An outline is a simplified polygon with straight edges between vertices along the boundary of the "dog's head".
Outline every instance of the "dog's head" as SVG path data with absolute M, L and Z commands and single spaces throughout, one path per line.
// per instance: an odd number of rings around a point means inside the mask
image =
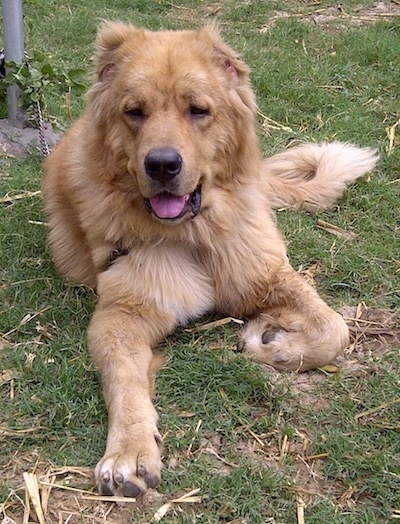
M 135 191 L 143 200 L 147 209 L 156 219 L 173 223 L 195 216 L 201 211 L 207 187 L 225 184 L 249 168 L 246 164 L 255 151 L 251 150 L 257 142 L 254 129 L 255 100 L 248 76 L 248 69 L 235 52 L 224 43 L 215 27 L 209 26 L 197 31 L 166 31 L 152 32 L 121 23 L 105 23 L 99 31 L 97 43 L 95 79 L 89 94 L 89 102 L 92 121 L 104 145 L 116 160 L 115 181 L 126 191 Z

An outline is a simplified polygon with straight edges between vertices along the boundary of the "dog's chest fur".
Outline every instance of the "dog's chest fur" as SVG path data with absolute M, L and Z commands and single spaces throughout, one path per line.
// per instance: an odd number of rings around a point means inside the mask
M 153 301 L 162 310 L 171 312 L 179 323 L 184 324 L 190 319 L 198 318 L 208 312 L 215 310 L 225 314 L 240 316 L 252 316 L 265 298 L 269 283 L 274 273 L 286 255 L 280 237 L 275 228 L 265 227 L 264 235 L 260 236 L 257 228 L 253 230 L 250 223 L 243 223 L 215 243 L 210 239 L 203 243 L 199 241 L 195 244 L 170 239 L 151 243 L 135 243 L 128 252 L 117 257 L 106 271 L 108 275 L 107 280 L 112 279 L 116 285 L 123 288 L 125 297 L 130 296 L 132 300 Z

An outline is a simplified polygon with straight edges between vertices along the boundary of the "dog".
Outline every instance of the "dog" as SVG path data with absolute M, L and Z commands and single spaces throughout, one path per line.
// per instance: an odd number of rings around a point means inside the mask
M 178 326 L 212 311 L 248 320 L 241 336 L 244 349 L 258 361 L 282 370 L 303 371 L 325 365 L 342 353 L 349 340 L 348 329 L 341 315 L 331 309 L 289 264 L 285 243 L 274 218 L 273 208 L 302 206 L 310 210 L 330 208 L 342 194 L 346 186 L 376 166 L 376 152 L 340 142 L 300 145 L 263 160 L 254 124 L 257 110 L 247 65 L 221 38 L 218 29 L 209 25 L 197 31 L 149 31 L 119 22 L 105 22 L 98 31 L 94 76 L 84 113 L 44 162 L 43 197 L 49 220 L 49 243 L 57 269 L 67 279 L 96 288 L 98 299 L 88 330 L 88 347 L 100 374 L 108 413 L 108 436 L 105 454 L 94 471 L 100 493 L 136 497 L 160 483 L 162 439 L 157 428 L 157 414 L 151 399 L 152 372 L 156 366 L 152 349 Z

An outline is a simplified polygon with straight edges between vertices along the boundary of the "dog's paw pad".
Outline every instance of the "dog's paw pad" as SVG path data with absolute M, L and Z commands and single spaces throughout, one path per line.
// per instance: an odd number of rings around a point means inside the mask
M 156 488 L 160 483 L 160 477 L 161 476 L 150 473 L 146 473 L 143 478 L 149 488 Z
M 109 497 L 109 496 L 113 496 L 113 492 L 110 487 L 106 484 L 101 484 L 99 488 L 100 493 L 101 495 Z
M 270 328 L 263 332 L 261 339 L 262 343 L 262 344 L 266 345 L 270 343 L 275 340 L 276 337 L 278 332 L 279 332 L 279 329 L 275 328 Z
M 142 494 L 143 491 L 135 484 L 131 481 L 127 481 L 123 483 L 122 488 L 122 492 L 125 497 L 130 497 L 135 498 Z

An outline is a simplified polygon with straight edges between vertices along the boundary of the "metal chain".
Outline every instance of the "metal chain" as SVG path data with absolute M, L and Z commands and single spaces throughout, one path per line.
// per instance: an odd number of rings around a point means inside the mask
M 50 152 L 46 139 L 45 132 L 45 128 L 41 110 L 40 102 L 36 101 L 34 104 L 34 111 L 38 126 L 39 140 L 41 150 L 44 157 L 48 156 Z

